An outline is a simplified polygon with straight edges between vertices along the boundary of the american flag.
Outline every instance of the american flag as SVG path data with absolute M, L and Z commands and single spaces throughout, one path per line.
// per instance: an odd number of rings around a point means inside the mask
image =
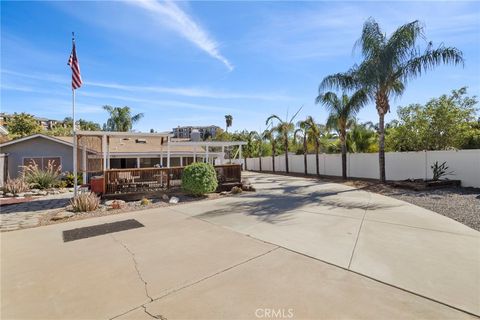
M 71 68 L 72 72 L 72 89 L 77 89 L 81 87 L 82 85 L 82 81 L 81 77 L 80 70 L 79 62 L 77 58 L 75 46 L 75 43 L 73 43 L 73 46 L 71 54 L 69 58 L 68 64 Z

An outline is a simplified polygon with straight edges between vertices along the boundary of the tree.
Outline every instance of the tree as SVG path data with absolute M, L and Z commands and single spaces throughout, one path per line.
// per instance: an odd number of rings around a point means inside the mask
M 6 121 L 6 125 L 8 129 L 10 135 L 17 137 L 23 137 L 31 135 L 37 133 L 41 132 L 43 130 L 36 119 L 31 115 L 23 112 L 19 114 L 15 113 Z
M 432 42 L 428 42 L 424 50 L 420 51 L 418 44 L 419 39 L 425 39 L 423 26 L 417 20 L 401 26 L 395 30 L 389 38 L 383 33 L 379 25 L 374 19 L 370 18 L 365 22 L 360 39 L 356 42 L 355 47 L 359 47 L 364 59 L 360 65 L 352 67 L 349 71 L 328 76 L 323 79 L 319 87 L 320 92 L 328 88 L 341 89 L 365 88 L 371 100 L 375 102 L 377 112 L 379 116 L 379 126 L 378 130 L 379 138 L 379 156 L 380 182 L 386 182 L 385 167 L 385 139 L 384 116 L 390 109 L 389 99 L 393 97 L 397 97 L 402 95 L 408 82 L 425 72 L 439 65 L 451 63 L 456 65 L 464 63 L 462 52 L 454 47 L 446 47 L 442 44 L 434 49 Z
M 267 127 L 271 124 L 273 125 L 274 120 L 278 120 L 278 124 L 272 128 L 276 132 L 280 135 L 281 138 L 284 145 L 285 157 L 286 172 L 289 173 L 288 150 L 289 152 L 289 138 L 291 133 L 294 129 L 294 125 L 293 122 L 296 117 L 302 108 L 302 106 L 288 121 L 288 116 L 284 121 L 278 116 L 274 114 L 267 118 L 266 123 Z
M 314 144 L 316 161 L 316 174 L 320 176 L 319 163 L 319 157 L 320 141 L 322 133 L 322 129 L 320 125 L 317 124 L 311 116 L 308 116 L 306 120 L 305 121 L 308 127 L 307 132 L 307 138 L 310 142 Z
M 267 128 L 262 134 L 262 138 L 264 141 L 268 141 L 270 143 L 272 150 L 271 157 L 272 155 L 272 171 L 275 172 L 275 163 L 276 149 L 278 141 L 277 141 L 274 130 L 272 129 L 268 130 Z
M 444 95 L 438 98 L 432 99 L 424 106 L 417 104 L 412 104 L 406 107 L 400 107 L 398 110 L 399 121 L 387 131 L 386 145 L 389 150 L 400 151 L 443 150 L 454 148 L 461 148 L 468 145 L 476 126 L 476 111 L 475 106 L 478 102 L 476 97 L 466 97 L 467 91 L 465 87 L 458 90 L 453 90 L 450 96 Z
M 142 112 L 133 116 L 132 117 L 131 110 L 128 106 L 120 107 L 114 107 L 106 105 L 102 108 L 109 113 L 109 118 L 103 128 L 109 131 L 116 131 L 127 132 L 131 130 L 133 126 L 133 124 L 137 122 L 144 116 Z
M 308 174 L 307 159 L 308 148 L 307 143 L 308 135 L 309 123 L 305 120 L 297 122 L 297 128 L 294 133 L 294 141 L 296 141 L 296 138 L 299 134 L 299 137 L 302 141 L 303 146 L 304 166 L 304 172 L 306 176 Z
M 366 125 L 365 123 L 361 124 L 356 122 L 354 122 L 349 131 L 346 138 L 347 148 L 348 152 L 371 152 L 378 151 L 376 148 L 376 132 L 372 129 L 368 123 Z
M 358 112 L 368 101 L 368 97 L 365 91 L 359 90 L 349 97 L 345 92 L 340 98 L 333 92 L 327 92 L 318 96 L 316 99 L 316 103 L 320 103 L 326 107 L 329 112 L 329 116 L 327 122 L 327 126 L 335 129 L 338 131 L 341 144 L 342 162 L 342 178 L 347 179 L 347 151 L 346 140 L 347 128 L 354 122 L 355 116 Z
M 233 120 L 233 119 L 232 115 L 225 115 L 226 126 L 226 130 L 224 131 L 228 132 L 228 128 L 232 126 Z
M 241 132 L 241 136 L 240 140 L 246 142 L 246 143 L 247 144 L 242 147 L 242 152 L 244 159 L 245 166 L 245 170 L 248 170 L 247 165 L 247 158 L 252 157 L 254 153 L 254 151 L 255 137 L 259 134 L 255 131 L 245 131 Z

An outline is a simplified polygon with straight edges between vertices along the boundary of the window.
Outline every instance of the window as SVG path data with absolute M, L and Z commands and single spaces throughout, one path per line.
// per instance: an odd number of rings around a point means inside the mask
M 34 165 L 36 164 L 39 168 L 43 170 L 47 169 L 49 163 L 53 166 L 55 170 L 59 168 L 61 165 L 61 158 L 59 157 L 27 157 L 23 159 L 23 165 L 25 166 Z

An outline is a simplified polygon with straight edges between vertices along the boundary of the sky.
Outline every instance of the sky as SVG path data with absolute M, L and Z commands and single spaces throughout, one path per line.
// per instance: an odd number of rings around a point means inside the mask
M 164 131 L 180 125 L 217 125 L 225 127 L 225 114 L 233 115 L 233 130 L 265 130 L 265 119 L 272 114 L 290 117 L 302 106 L 296 120 L 302 120 L 309 114 L 321 123 L 327 118 L 327 111 L 315 102 L 320 81 L 327 75 L 348 70 L 353 64 L 361 61 L 361 56 L 353 48 L 365 20 L 371 17 L 377 20 L 387 35 L 403 24 L 417 19 L 424 23 L 426 38 L 436 46 L 442 44 L 459 48 L 464 53 L 465 67 L 441 66 L 408 83 L 405 95 L 390 102 L 392 110 L 387 116 L 387 121 L 396 118 L 396 107 L 422 102 L 468 85 L 470 95 L 480 95 L 480 2 L 440 1 L 418 2 L 282 2 L 251 1 L 223 2 L 89 1 L 31 1 L 1 1 L 1 30 L 0 103 L 2 112 L 28 112 L 40 117 L 62 119 L 72 115 L 71 72 L 67 64 L 71 48 L 71 32 L 75 31 L 77 51 L 84 85 L 76 91 L 76 117 L 104 124 L 108 116 L 102 105 L 128 106 L 136 113 L 144 113 L 144 118 L 133 127 L 139 131 Z M 371 102 L 357 115 L 360 121 L 378 122 L 375 107 Z

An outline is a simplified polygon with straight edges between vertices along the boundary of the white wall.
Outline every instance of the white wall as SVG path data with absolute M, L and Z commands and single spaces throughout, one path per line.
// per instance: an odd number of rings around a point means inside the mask
M 454 175 L 446 177 L 450 179 L 462 180 L 462 186 L 480 187 L 480 149 L 473 150 L 430 151 L 412 152 L 386 152 L 386 174 L 388 180 L 423 179 L 432 179 L 432 173 L 431 167 L 437 160 L 440 164 L 446 160 L 449 171 L 454 171 Z M 378 154 L 374 153 L 352 153 L 347 155 L 347 173 L 349 177 L 368 178 L 378 179 L 379 173 Z M 319 170 L 321 175 L 341 176 L 341 154 L 319 154 Z M 299 173 L 304 173 L 304 160 L 303 155 L 289 155 L 289 166 L 290 172 Z M 309 154 L 307 157 L 307 168 L 309 174 L 316 174 L 315 154 Z M 285 155 L 275 156 L 275 170 L 281 172 L 285 172 Z M 248 170 L 259 171 L 259 158 L 249 158 L 247 161 Z M 272 157 L 262 157 L 262 167 L 263 171 L 272 171 Z

